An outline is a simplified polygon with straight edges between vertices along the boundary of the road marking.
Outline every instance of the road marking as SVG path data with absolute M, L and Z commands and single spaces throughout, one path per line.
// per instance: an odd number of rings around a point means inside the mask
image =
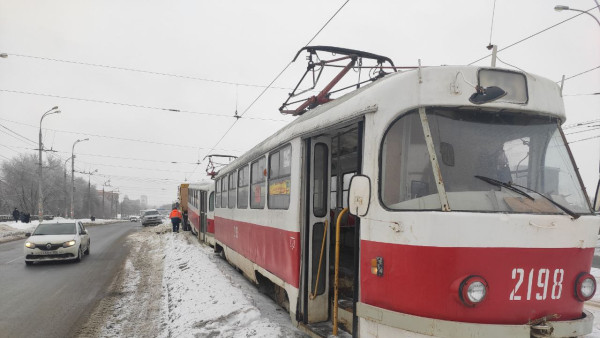
M 17 260 L 22 258 L 23 257 L 18 257 L 6 263 L 7 264 L 9 264 Z

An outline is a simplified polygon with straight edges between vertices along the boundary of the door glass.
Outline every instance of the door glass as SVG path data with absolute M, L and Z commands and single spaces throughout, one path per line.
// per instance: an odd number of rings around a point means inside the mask
M 314 162 L 313 185 L 313 212 L 315 217 L 323 217 L 327 215 L 328 208 L 327 207 L 327 200 L 329 192 L 328 189 L 329 180 L 328 175 L 328 161 L 329 157 L 328 152 L 328 146 L 323 143 L 317 143 L 314 148 Z
M 324 293 L 325 289 L 325 285 L 326 281 L 325 276 L 327 272 L 326 263 L 327 262 L 326 257 L 327 253 L 323 251 L 323 258 L 321 263 L 322 265 L 319 273 L 319 263 L 321 256 L 321 252 L 323 237 L 325 235 L 324 230 L 324 223 L 320 222 L 314 224 L 313 228 L 312 241 L 312 265 L 311 288 L 310 286 L 311 293 L 314 293 L 315 288 L 317 290 L 316 295 L 320 295 Z M 318 286 L 317 283 L 317 273 L 318 275 Z M 327 248 L 325 245 L 325 249 Z

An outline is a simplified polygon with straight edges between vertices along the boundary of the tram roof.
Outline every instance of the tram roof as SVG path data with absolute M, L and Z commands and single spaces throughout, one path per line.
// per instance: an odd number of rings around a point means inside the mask
M 306 137 L 318 134 L 334 125 L 349 123 L 368 113 L 383 112 L 390 115 L 390 120 L 420 106 L 471 107 L 494 111 L 505 110 L 516 110 L 538 115 L 544 115 L 558 118 L 563 124 L 566 119 L 560 88 L 555 82 L 537 75 L 505 69 L 474 66 L 439 66 L 408 70 L 390 74 L 358 89 L 308 111 L 261 142 L 222 169 L 217 177 L 257 158 L 269 151 L 277 148 L 298 137 Z M 513 103 L 500 100 L 482 104 L 475 104 L 469 101 L 469 97 L 476 91 L 472 85 L 478 84 L 478 74 L 481 69 L 522 74 L 526 77 L 528 99 L 526 103 Z M 453 84 L 458 86 L 458 93 L 452 88 Z

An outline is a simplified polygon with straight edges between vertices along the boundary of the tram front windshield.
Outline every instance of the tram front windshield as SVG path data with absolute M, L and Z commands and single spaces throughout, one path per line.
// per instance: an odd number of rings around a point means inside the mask
M 518 112 L 489 112 L 480 110 L 429 108 L 426 113 L 441 177 L 450 209 L 454 211 L 504 212 L 521 213 L 560 214 L 564 212 L 538 194 L 543 195 L 576 213 L 590 213 L 591 211 L 558 126 L 557 118 Z M 419 113 L 415 110 L 403 116 L 392 124 L 385 135 L 381 151 L 381 200 L 387 208 L 394 210 L 438 210 L 442 208 Z M 493 182 L 507 183 L 528 194 L 531 198 L 507 188 Z

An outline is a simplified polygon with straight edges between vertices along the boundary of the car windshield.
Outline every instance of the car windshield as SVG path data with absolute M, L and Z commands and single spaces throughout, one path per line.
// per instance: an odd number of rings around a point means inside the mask
M 33 235 L 57 235 L 76 234 L 76 225 L 73 223 L 41 223 L 34 231 Z
M 159 215 L 159 212 L 155 210 L 150 210 L 152 211 L 146 211 L 144 214 L 144 216 L 151 215 Z
M 543 195 L 576 213 L 583 214 L 591 212 L 588 202 L 559 128 L 559 122 L 556 118 L 527 114 L 523 112 L 492 112 L 477 110 L 436 108 L 427 110 L 427 117 L 443 183 L 451 210 L 458 211 L 506 212 L 525 213 L 564 213 L 560 209 L 538 194 Z M 418 112 L 406 115 L 395 123 L 387 133 L 383 149 L 383 165 L 382 200 L 390 209 L 439 210 L 441 206 Z M 513 184 L 525 187 L 532 200 L 506 187 Z M 493 181 L 503 183 L 493 185 Z

